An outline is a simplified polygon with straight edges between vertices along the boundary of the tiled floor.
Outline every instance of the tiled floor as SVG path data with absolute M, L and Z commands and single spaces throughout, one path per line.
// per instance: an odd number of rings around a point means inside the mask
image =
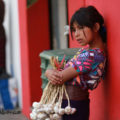
M 0 114 L 0 120 L 28 120 L 24 115 L 20 114 Z

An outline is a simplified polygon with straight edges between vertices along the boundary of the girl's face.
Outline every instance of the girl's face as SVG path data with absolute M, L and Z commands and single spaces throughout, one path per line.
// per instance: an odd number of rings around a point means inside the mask
M 83 27 L 79 25 L 75 22 L 73 24 L 73 31 L 75 38 L 80 45 L 83 46 L 87 45 L 88 43 L 89 45 L 93 42 L 94 38 L 94 34 L 93 30 L 88 27 L 84 26 L 86 27 Z

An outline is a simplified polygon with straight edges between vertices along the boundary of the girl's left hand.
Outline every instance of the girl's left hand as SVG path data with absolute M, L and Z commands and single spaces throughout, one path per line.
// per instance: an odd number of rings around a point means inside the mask
M 47 70 L 46 70 L 45 74 L 48 79 L 51 83 L 55 85 L 60 84 L 62 84 L 62 75 L 60 71 L 53 69 L 49 69 Z

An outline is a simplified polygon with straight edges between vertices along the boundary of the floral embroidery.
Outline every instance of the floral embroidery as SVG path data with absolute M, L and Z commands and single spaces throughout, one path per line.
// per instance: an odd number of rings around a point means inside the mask
M 104 75 L 104 70 L 106 58 L 103 52 L 98 48 L 94 49 L 80 49 L 73 58 L 69 61 L 67 63 L 65 67 L 66 68 L 70 66 L 74 67 L 74 68 L 78 73 L 79 71 L 79 75 L 75 78 L 74 79 L 67 82 L 66 83 L 66 84 L 79 85 L 83 89 L 91 89 L 91 90 L 97 87 L 99 82 L 100 82 Z

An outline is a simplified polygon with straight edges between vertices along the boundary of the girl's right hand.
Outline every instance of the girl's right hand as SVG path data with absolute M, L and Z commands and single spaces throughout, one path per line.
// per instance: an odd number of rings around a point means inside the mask
M 62 80 L 62 74 L 61 76 L 60 71 L 53 69 L 47 69 L 45 73 L 45 75 L 52 84 L 57 85 L 55 84 L 60 84 Z

